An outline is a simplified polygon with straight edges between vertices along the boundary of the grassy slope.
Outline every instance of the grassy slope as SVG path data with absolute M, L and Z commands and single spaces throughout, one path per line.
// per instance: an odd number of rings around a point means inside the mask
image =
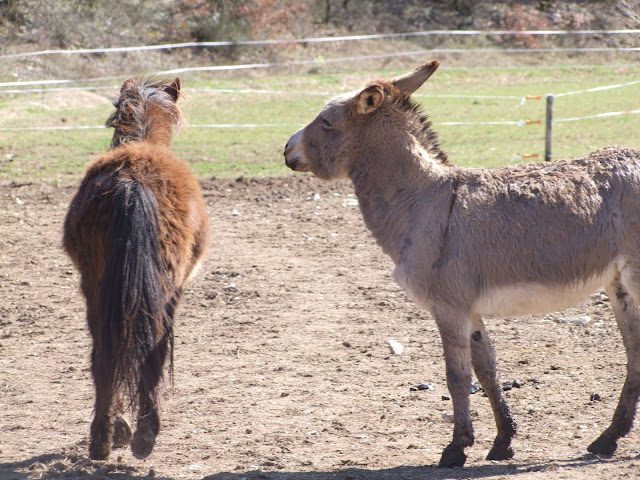
M 291 133 L 314 117 L 326 100 L 336 94 L 355 89 L 374 76 L 389 77 L 404 71 L 353 74 L 281 75 L 238 76 L 232 79 L 197 76 L 183 76 L 188 98 L 181 103 L 189 124 L 176 138 L 174 148 L 178 155 L 188 161 L 200 176 L 248 176 L 289 174 L 282 161 L 282 150 Z M 609 68 L 469 70 L 442 68 L 419 92 L 417 100 L 424 104 L 453 163 L 469 166 L 498 166 L 523 161 L 522 154 L 544 154 L 545 101 L 528 101 L 521 105 L 519 99 L 445 98 L 436 95 L 494 95 L 519 97 L 572 91 L 638 80 L 638 66 Z M 105 129 L 93 130 L 0 132 L 0 183 L 38 179 L 46 181 L 75 181 L 81 174 L 87 161 L 107 148 L 111 133 Z M 96 94 L 94 103 L 83 96 L 68 93 L 0 95 L 0 127 L 87 125 L 102 125 L 113 107 Z M 639 114 L 554 124 L 553 158 L 581 156 L 609 144 L 640 146 Z M 640 108 L 640 84 L 619 89 L 555 98 L 553 116 L 557 119 Z M 525 126 L 480 125 L 446 126 L 438 122 L 516 121 L 541 119 L 544 124 Z M 278 93 L 226 93 L 195 91 L 188 88 L 272 89 Z M 213 129 L 197 125 L 220 124 L 286 124 L 274 127 Z

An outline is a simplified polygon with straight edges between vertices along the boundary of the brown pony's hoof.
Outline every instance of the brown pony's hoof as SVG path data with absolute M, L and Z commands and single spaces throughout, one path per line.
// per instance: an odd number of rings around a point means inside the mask
M 131 450 L 134 456 L 138 459 L 143 459 L 149 456 L 153 449 L 154 448 L 156 435 L 149 429 L 142 430 L 138 429 L 133 436 L 131 443 Z
M 447 468 L 462 467 L 465 462 L 467 457 L 462 450 L 450 447 L 447 447 L 443 452 L 440 461 L 438 465 L 439 468 Z
M 114 419 L 113 446 L 115 448 L 121 448 L 127 446 L 131 442 L 132 436 L 132 431 L 127 421 L 123 417 L 119 416 Z
M 501 442 L 496 441 L 486 457 L 487 460 L 500 461 L 511 459 L 514 455 L 514 451 L 509 443 Z
M 617 441 L 608 437 L 604 435 L 602 435 L 589 445 L 587 449 L 590 453 L 601 455 L 609 456 L 613 454 L 617 448 Z
M 109 444 L 106 442 L 95 442 L 91 441 L 89 448 L 89 458 L 93 460 L 105 460 L 109 457 L 111 450 Z

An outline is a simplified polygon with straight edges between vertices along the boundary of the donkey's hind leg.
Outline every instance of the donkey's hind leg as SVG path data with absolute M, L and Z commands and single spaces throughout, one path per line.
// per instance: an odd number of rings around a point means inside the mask
M 611 424 L 587 449 L 592 453 L 606 455 L 612 455 L 617 447 L 617 441 L 629 432 L 632 426 L 640 393 L 640 295 L 635 291 L 630 294 L 631 290 L 619 281 L 606 291 L 610 298 L 617 323 L 621 333 L 627 356 L 627 376 Z
M 475 373 L 489 399 L 493 412 L 498 432 L 492 448 L 487 455 L 487 460 L 504 460 L 512 458 L 514 454 L 511 444 L 512 439 L 516 432 L 516 424 L 505 398 L 498 378 L 495 352 L 480 316 L 474 314 L 472 318 L 471 348 L 472 362 Z

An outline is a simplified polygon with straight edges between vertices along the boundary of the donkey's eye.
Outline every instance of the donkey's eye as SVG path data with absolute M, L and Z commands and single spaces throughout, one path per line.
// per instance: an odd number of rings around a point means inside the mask
M 321 122 L 321 125 L 323 129 L 329 130 L 333 128 L 332 125 L 327 119 L 323 118 Z

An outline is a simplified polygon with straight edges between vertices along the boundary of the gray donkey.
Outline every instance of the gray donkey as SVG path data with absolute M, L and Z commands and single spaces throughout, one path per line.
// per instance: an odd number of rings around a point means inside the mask
M 588 448 L 591 453 L 610 455 L 617 449 L 617 440 L 630 431 L 640 393 L 640 149 L 605 148 L 584 158 L 492 169 L 455 167 L 449 163 L 426 116 L 410 97 L 436 70 L 440 63 L 433 61 L 390 81 L 373 81 L 354 94 L 342 95 L 330 101 L 313 121 L 292 136 L 284 151 L 286 163 L 293 171 L 310 172 L 323 179 L 351 178 L 364 220 L 379 244 L 395 263 L 394 278 L 413 300 L 431 312 L 439 329 L 445 354 L 447 382 L 454 406 L 454 437 L 443 452 L 438 466 L 462 466 L 466 459 L 464 450 L 475 442 L 469 408 L 472 368 L 491 402 L 498 433 L 487 459 L 504 461 L 514 455 L 511 443 L 517 427 L 498 380 L 495 354 L 481 316 L 501 316 L 556 311 L 577 303 L 601 287 L 607 289 L 628 357 L 627 377 L 611 424 Z

